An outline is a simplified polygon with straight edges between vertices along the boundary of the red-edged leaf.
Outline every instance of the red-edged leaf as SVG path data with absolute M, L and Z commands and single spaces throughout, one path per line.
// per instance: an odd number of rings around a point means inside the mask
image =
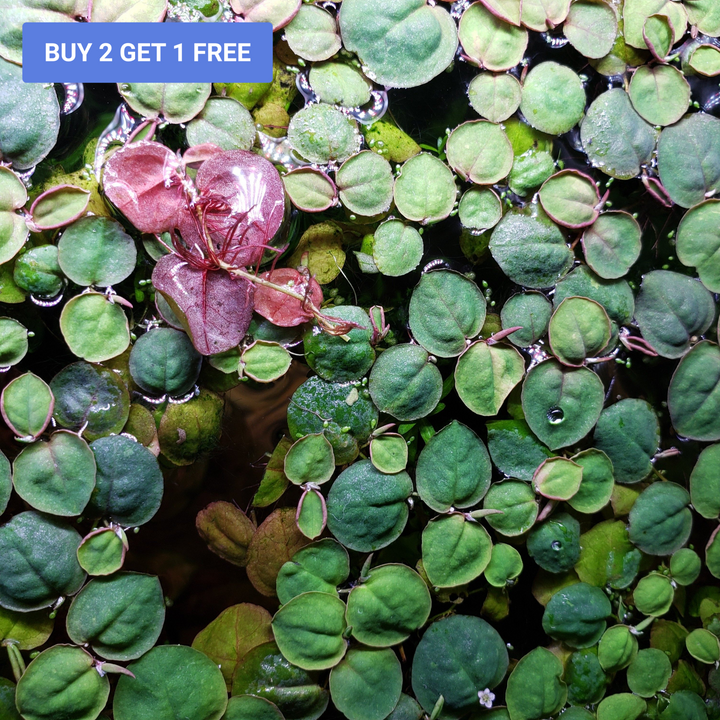
M 162 256 L 155 267 L 152 276 L 154 287 L 162 293 L 178 317 L 182 321 L 196 348 L 204 356 L 226 351 L 237 346 L 245 335 L 252 317 L 254 288 L 251 282 L 233 277 L 223 270 L 208 270 L 196 269 L 175 254 Z
M 294 298 L 280 291 L 258 285 L 255 294 L 255 311 L 276 325 L 283 327 L 290 327 L 298 325 L 312 318 L 314 314 L 308 310 L 307 302 Z M 319 308 L 323 301 L 323 294 L 320 286 L 315 280 L 305 276 L 296 270 L 289 268 L 280 268 L 269 272 L 262 273 L 259 277 L 289 289 L 300 294 Z
M 185 203 L 185 193 L 182 183 L 183 171 L 181 163 L 171 151 L 160 143 L 149 141 L 141 141 L 123 147 L 110 157 L 105 166 L 103 184 L 106 195 L 134 226 L 142 232 L 157 233 L 168 231 L 175 227 L 177 214 Z
M 278 172 L 269 161 L 251 152 L 239 150 L 232 150 L 214 156 L 204 162 L 197 173 L 196 184 L 201 196 L 200 202 L 205 212 L 205 223 L 220 259 L 237 267 L 247 267 L 259 262 L 263 254 L 263 246 L 268 244 L 283 222 L 285 197 L 284 186 Z

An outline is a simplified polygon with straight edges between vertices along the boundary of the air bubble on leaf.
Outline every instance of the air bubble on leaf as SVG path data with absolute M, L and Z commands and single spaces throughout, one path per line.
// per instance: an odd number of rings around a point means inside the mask
M 561 424 L 564 420 L 564 411 L 558 407 L 554 407 L 547 411 L 547 416 L 548 420 L 551 425 L 556 425 Z
M 112 121 L 100 135 L 96 148 L 94 162 L 94 171 L 97 179 L 99 182 L 102 167 L 104 163 L 105 154 L 111 145 L 116 144 L 125 144 L 140 121 L 131 115 L 126 104 L 121 102 Z
M 558 541 L 553 541 L 551 544 L 551 548 L 555 551 L 559 551 L 563 548 L 562 547 L 561 543 Z

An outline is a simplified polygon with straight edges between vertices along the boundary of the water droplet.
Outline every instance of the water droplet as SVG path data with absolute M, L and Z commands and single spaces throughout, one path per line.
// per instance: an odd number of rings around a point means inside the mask
M 556 425 L 561 424 L 564 420 L 564 411 L 558 407 L 554 407 L 547 411 L 547 419 L 551 425 Z
M 84 99 L 84 87 L 82 83 L 69 83 L 63 84 L 64 94 L 64 99 L 63 106 L 60 112 L 61 115 L 68 115 L 77 110 L 81 105 Z
M 555 551 L 559 551 L 563 548 L 560 542 L 556 540 L 551 543 L 551 548 Z

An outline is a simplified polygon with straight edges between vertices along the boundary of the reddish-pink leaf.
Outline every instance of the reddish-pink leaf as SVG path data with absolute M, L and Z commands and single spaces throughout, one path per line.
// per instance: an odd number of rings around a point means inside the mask
M 185 191 L 182 184 L 183 174 L 182 164 L 172 152 L 160 143 L 149 141 L 142 141 L 124 146 L 110 157 L 105 166 L 103 184 L 106 195 L 139 231 L 151 233 L 162 233 L 175 227 L 177 214 L 185 202 Z
M 233 277 L 223 270 L 206 270 L 194 268 L 176 254 L 162 256 L 155 267 L 152 276 L 154 287 L 163 294 L 173 310 L 183 323 L 197 350 L 204 355 L 210 355 L 228 350 L 238 345 L 246 333 L 252 317 L 254 288 L 250 281 Z
M 201 165 L 196 178 L 196 184 L 201 196 L 199 203 L 203 208 L 206 226 L 220 259 L 237 267 L 245 267 L 257 264 L 262 257 L 264 248 L 279 229 L 284 217 L 285 197 L 284 186 L 278 172 L 269 161 L 251 152 L 239 150 L 232 150 L 213 156 Z
M 183 162 L 186 166 L 197 167 L 202 163 L 214 156 L 222 153 L 224 151 L 219 147 L 212 143 L 204 143 L 189 148 L 183 155 Z
M 308 301 L 313 303 L 318 309 L 323 302 L 323 294 L 320 285 L 314 280 L 291 268 L 280 268 L 269 272 L 262 273 L 259 277 L 284 287 L 303 296 L 304 300 L 297 299 L 280 291 L 260 285 L 257 286 L 255 296 L 255 311 L 276 325 L 283 327 L 290 327 L 298 325 L 312 318 L 313 314 L 308 308 Z

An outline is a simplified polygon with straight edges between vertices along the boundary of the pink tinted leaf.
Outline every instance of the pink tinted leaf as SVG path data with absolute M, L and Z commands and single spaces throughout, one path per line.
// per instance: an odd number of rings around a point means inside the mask
M 257 286 L 255 294 L 255 311 L 274 324 L 283 327 L 291 327 L 304 323 L 315 315 L 309 307 L 310 302 L 318 309 L 323 302 L 323 295 L 319 284 L 313 279 L 305 276 L 296 270 L 289 268 L 280 268 L 272 271 L 260 274 L 260 278 L 285 287 L 295 293 L 303 296 L 304 300 L 297 299 L 282 292 L 262 285 Z
M 183 163 L 185 166 L 198 167 L 202 163 L 214 156 L 224 152 L 221 148 L 212 143 L 204 143 L 190 148 L 183 154 Z
M 223 352 L 237 346 L 245 335 L 252 317 L 254 286 L 247 280 L 233 277 L 223 270 L 211 270 L 194 268 L 176 254 L 161 257 L 154 269 L 152 279 L 156 289 L 161 292 L 185 327 L 197 350 L 204 356 Z
M 205 224 L 221 260 L 236 267 L 247 267 L 259 262 L 263 254 L 263 246 L 267 245 L 280 227 L 284 219 L 285 197 L 284 185 L 275 167 L 266 159 L 248 151 L 232 150 L 214 156 L 202 164 L 195 179 L 205 213 Z
M 110 157 L 105 166 L 103 181 L 105 193 L 112 202 L 139 231 L 151 233 L 162 233 L 175 227 L 176 216 L 185 203 L 185 191 L 182 184 L 183 174 L 181 164 L 173 153 L 159 142 L 141 141 L 123 147 Z

